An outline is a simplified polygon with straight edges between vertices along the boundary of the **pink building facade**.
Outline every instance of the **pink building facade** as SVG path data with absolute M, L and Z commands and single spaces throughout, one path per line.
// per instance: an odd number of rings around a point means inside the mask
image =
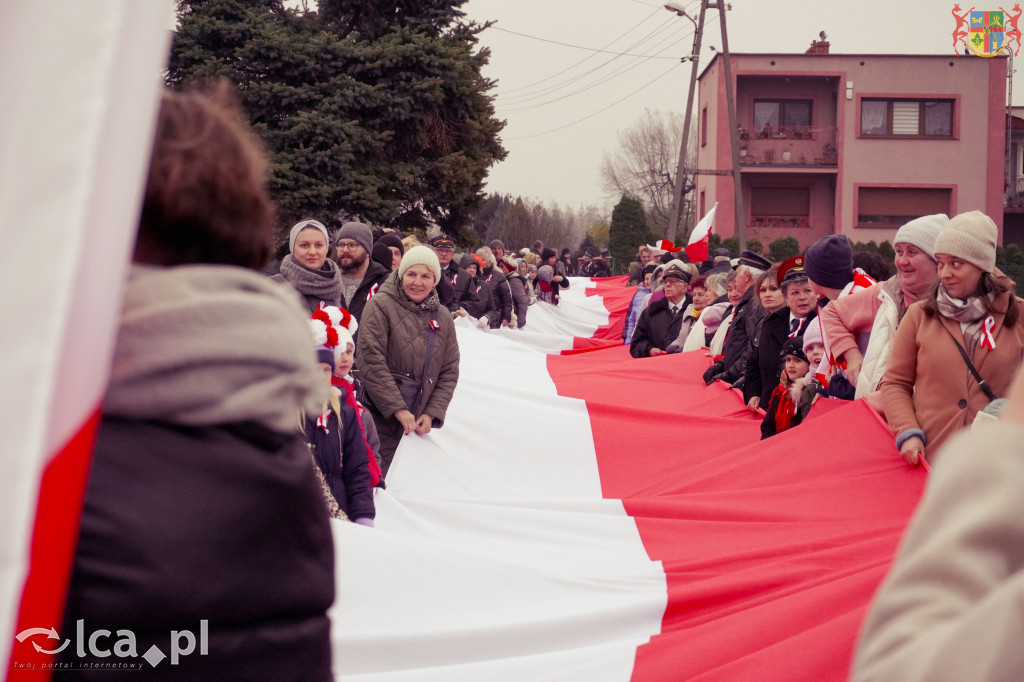
M 778 237 L 795 236 L 802 248 L 831 232 L 846 234 L 853 242 L 890 241 L 900 225 L 917 216 L 942 212 L 951 215 L 974 209 L 985 211 L 999 225 L 1002 244 L 1006 129 L 1006 59 L 931 55 L 830 55 L 827 43 L 816 43 L 807 54 L 732 54 L 731 63 L 734 82 L 746 237 L 767 245 Z M 723 58 L 718 54 L 699 76 L 697 111 L 697 168 L 705 170 L 730 170 L 732 165 Z M 698 216 L 718 202 L 715 230 L 725 238 L 737 234 L 732 175 L 697 174 L 695 197 Z

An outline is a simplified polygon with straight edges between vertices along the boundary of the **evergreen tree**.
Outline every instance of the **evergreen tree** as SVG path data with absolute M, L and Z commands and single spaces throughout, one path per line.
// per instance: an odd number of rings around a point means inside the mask
M 432 222 L 469 243 L 471 218 L 483 203 L 482 185 L 490 165 L 506 157 L 498 136 L 504 123 L 494 117 L 490 82 L 480 74 L 490 52 L 477 48 L 477 34 L 486 27 L 463 21 L 462 0 L 350 0 L 320 1 L 320 13 L 286 9 L 280 0 L 180 0 L 179 26 L 173 41 L 167 76 L 168 85 L 177 88 L 215 77 L 225 77 L 237 85 L 244 109 L 271 153 L 271 189 L 284 227 L 307 215 L 336 226 L 350 217 L 403 229 L 424 229 Z
M 609 229 L 609 250 L 611 251 L 614 274 L 626 274 L 629 264 L 634 258 L 640 245 L 648 243 L 652 237 L 642 205 L 638 200 L 624 195 L 620 201 L 613 210 L 611 222 Z
M 531 213 L 526 207 L 521 197 L 508 207 L 503 217 L 500 238 L 509 250 L 524 246 L 529 246 L 535 238 L 534 236 L 535 230 Z

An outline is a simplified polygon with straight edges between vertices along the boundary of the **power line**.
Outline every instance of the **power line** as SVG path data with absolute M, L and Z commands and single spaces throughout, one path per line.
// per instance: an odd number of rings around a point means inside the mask
M 538 37 L 501 28 L 493 25 L 491 29 L 544 42 L 572 48 L 586 50 L 596 53 L 603 53 L 621 56 L 652 58 L 675 59 L 672 57 L 659 57 L 655 55 L 643 55 L 623 53 L 588 47 L 570 44 Z
M 600 86 L 632 70 L 645 64 L 648 60 L 645 59 L 631 64 L 624 65 L 614 72 L 593 83 L 583 86 L 578 89 L 546 101 L 513 109 L 502 110 L 502 115 L 520 113 L 561 101 L 588 91 Z
M 535 93 L 524 93 L 510 97 L 504 97 L 502 93 L 498 93 L 502 105 L 521 105 L 558 91 L 564 87 L 578 85 L 580 80 L 589 76 L 619 59 L 621 55 L 616 55 L 578 75 L 570 76 L 560 81 L 545 87 Z M 628 49 L 632 48 L 651 39 L 656 35 L 664 31 L 666 27 L 679 25 L 670 18 L 665 23 L 649 32 L 644 36 L 635 41 Z M 662 39 L 654 49 L 654 54 L 659 55 L 666 50 L 662 46 L 666 40 Z
M 596 53 L 592 53 L 581 60 L 562 70 L 533 83 L 506 91 L 506 93 L 518 92 L 518 91 L 531 88 L 554 78 L 576 67 L 594 57 Z M 657 13 L 657 10 L 648 15 L 638 23 L 606 44 L 600 49 L 607 49 L 624 37 L 640 26 Z
M 528 139 L 545 135 L 565 129 L 589 119 L 611 108 L 639 92 L 645 89 L 668 74 L 680 64 L 673 64 L 669 69 L 637 89 L 631 92 L 607 106 L 592 113 L 582 118 L 559 127 L 539 133 L 523 136 L 513 138 L 509 138 L 509 141 Z

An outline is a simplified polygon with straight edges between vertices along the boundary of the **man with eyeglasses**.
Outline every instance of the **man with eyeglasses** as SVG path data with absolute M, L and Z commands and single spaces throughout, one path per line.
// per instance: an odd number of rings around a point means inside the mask
M 453 261 L 455 242 L 451 237 L 441 234 L 431 239 L 430 244 L 437 256 L 441 267 L 441 277 L 436 286 L 441 303 L 453 313 L 465 315 L 468 310 L 475 309 L 480 302 L 476 292 L 476 287 L 472 285 L 472 279 L 468 273 Z
M 665 354 L 668 347 L 679 335 L 684 319 L 684 313 L 691 300 L 688 296 L 688 284 L 691 278 L 691 273 L 682 267 L 682 261 L 675 260 L 667 265 L 661 275 L 665 297 L 654 300 L 641 313 L 634 329 L 630 345 L 630 353 L 634 358 L 651 357 Z
M 336 244 L 338 251 L 337 259 L 342 273 L 342 304 L 358 322 L 366 303 L 391 272 L 369 257 L 372 247 L 372 233 L 369 227 L 359 222 L 347 222 L 342 227 L 337 236 Z

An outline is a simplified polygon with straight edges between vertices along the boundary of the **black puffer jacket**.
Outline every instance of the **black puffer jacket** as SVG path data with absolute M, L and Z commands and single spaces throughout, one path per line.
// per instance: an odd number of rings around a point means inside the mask
M 375 512 L 366 445 L 355 412 L 348 404 L 340 402 L 340 413 L 330 411 L 326 430 L 318 425 L 318 415 L 307 415 L 305 426 L 306 441 L 338 505 L 350 519 L 374 518 Z
M 510 322 L 513 308 L 513 299 L 511 290 L 505 276 L 498 267 L 492 266 L 483 270 L 482 275 L 485 281 L 489 283 L 491 287 L 492 294 L 500 311 L 500 319 L 504 322 Z
M 166 656 L 172 630 L 190 630 L 197 638 L 196 650 L 173 667 L 167 659 L 154 668 L 143 662 L 146 680 L 215 679 L 331 680 L 330 624 L 326 612 L 334 598 L 334 555 L 329 523 L 308 450 L 299 433 L 284 435 L 248 423 L 198 428 L 104 417 L 96 441 L 62 634 L 74 632 L 77 619 L 84 619 L 87 632 L 132 628 L 140 656 L 155 644 Z M 74 670 L 54 679 L 109 679 L 109 670 Z M 199 655 L 200 620 L 208 621 L 208 654 Z M 69 646 L 61 660 L 80 662 Z M 114 659 L 85 657 L 84 662 L 108 663 Z

